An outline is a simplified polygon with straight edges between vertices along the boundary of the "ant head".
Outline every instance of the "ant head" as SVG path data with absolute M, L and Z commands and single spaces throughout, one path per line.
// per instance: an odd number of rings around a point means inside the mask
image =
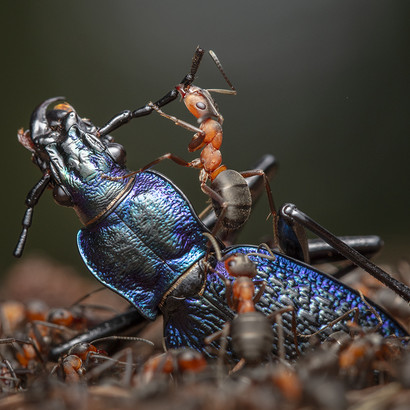
M 249 259 L 247 255 L 239 253 L 231 255 L 225 259 L 225 267 L 230 276 L 237 277 L 247 277 L 252 278 L 256 276 L 257 272 L 256 265 Z
M 212 97 L 208 91 L 199 87 L 192 85 L 185 87 L 180 83 L 176 88 L 180 94 L 184 103 L 189 111 L 197 118 L 199 122 L 200 122 L 208 118 L 215 117 L 219 121 L 220 118 L 222 118 L 219 112 L 216 104 Z

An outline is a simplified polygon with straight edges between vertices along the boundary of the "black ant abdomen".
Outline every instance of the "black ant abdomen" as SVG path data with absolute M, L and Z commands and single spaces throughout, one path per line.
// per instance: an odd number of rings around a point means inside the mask
M 227 169 L 219 174 L 213 181 L 211 187 L 214 191 L 222 197 L 225 205 L 222 218 L 223 227 L 234 230 L 239 228 L 246 222 L 250 215 L 252 203 L 251 195 L 248 184 L 242 175 L 236 171 L 231 169 Z M 222 204 L 215 200 L 212 200 L 212 205 L 217 216 L 219 217 L 222 211 Z
M 251 312 L 247 312 L 236 316 L 231 323 L 231 333 L 233 350 L 237 355 L 245 360 L 245 362 L 251 365 L 258 364 L 266 358 L 271 351 L 274 340 L 274 336 L 272 330 L 272 326 L 267 317 L 260 312 L 256 311 Z

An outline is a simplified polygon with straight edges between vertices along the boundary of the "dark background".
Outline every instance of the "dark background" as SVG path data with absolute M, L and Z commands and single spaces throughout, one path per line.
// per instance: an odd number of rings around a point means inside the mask
M 14 262 L 11 254 L 19 234 L 25 196 L 41 175 L 30 160 L 30 155 L 16 140 L 16 128 L 27 127 L 32 110 L 40 102 L 52 96 L 64 95 L 80 114 L 101 125 L 122 109 L 138 107 L 163 95 L 180 81 L 189 68 L 196 45 L 216 51 L 238 92 L 237 96 L 216 96 L 225 119 L 223 152 L 224 162 L 231 168 L 245 170 L 264 153 L 274 153 L 280 162 L 280 171 L 272 184 L 276 203 L 294 202 L 336 234 L 380 234 L 387 242 L 382 258 L 394 260 L 408 256 L 410 242 L 409 147 L 409 1 L 350 0 L 338 1 L 206 1 L 149 2 L 100 0 L 83 2 L 25 1 L 3 3 L 1 31 L 2 47 L 2 85 L 1 114 L 2 134 L 1 189 L 2 234 L 0 248 L 1 272 L 5 272 Z M 73 211 L 55 205 L 47 192 L 37 207 L 24 256 L 38 252 L 87 272 L 77 252 L 76 233 L 80 225 Z M 136 169 L 169 150 L 187 159 L 195 158 L 185 150 L 192 134 L 154 114 L 133 122 L 114 134 L 127 149 L 129 168 Z M 181 168 L 171 163 L 163 163 L 159 168 L 187 193 L 197 210 L 202 210 L 206 199 L 199 188 L 197 171 Z M 263 235 L 272 232 L 266 221 L 267 203 L 262 200 L 241 238 L 241 242 L 257 243 Z M 225 88 L 223 79 L 207 56 L 201 67 L 196 83 L 205 88 Z M 194 123 L 182 104 L 172 103 L 165 111 Z

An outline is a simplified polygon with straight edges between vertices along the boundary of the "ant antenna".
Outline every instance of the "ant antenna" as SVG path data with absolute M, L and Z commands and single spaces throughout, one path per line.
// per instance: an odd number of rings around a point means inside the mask
M 208 238 L 208 239 L 213 247 L 217 257 L 217 259 L 219 262 L 222 258 L 221 250 L 218 243 L 213 235 L 207 232 L 203 232 L 203 235 Z
M 205 52 L 200 46 L 197 46 L 194 55 L 192 59 L 191 69 L 190 73 L 185 76 L 181 83 L 184 87 L 184 89 L 188 88 L 193 82 L 194 80 L 203 56 Z
M 236 89 L 230 81 L 225 72 L 220 61 L 216 55 L 212 50 L 209 50 L 209 53 L 217 67 L 221 73 L 228 85 L 230 86 L 231 90 L 210 89 L 207 90 L 209 91 L 218 92 L 223 94 L 227 94 L 236 95 L 237 93 Z
M 203 56 L 205 52 L 206 51 L 199 46 L 197 46 L 197 47 L 192 60 L 191 71 L 190 75 L 194 78 L 196 74 L 200 64 Z

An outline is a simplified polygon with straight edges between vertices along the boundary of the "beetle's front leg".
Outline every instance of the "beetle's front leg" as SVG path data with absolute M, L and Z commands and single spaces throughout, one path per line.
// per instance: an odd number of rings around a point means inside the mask
M 102 127 L 98 131 L 100 137 L 107 135 L 116 129 L 132 120 L 132 119 L 142 117 L 151 114 L 154 109 L 149 103 L 133 111 L 128 110 L 123 111 L 115 116 Z M 197 71 L 204 53 L 204 49 L 197 47 L 192 60 L 191 71 L 182 79 L 181 84 L 184 87 L 191 85 L 194 80 Z M 174 88 L 164 96 L 154 103 L 156 107 L 160 108 L 173 101 L 179 96 L 179 92 Z
M 115 116 L 110 120 L 102 127 L 98 131 L 100 137 L 104 136 L 110 133 L 133 119 L 145 116 L 150 114 L 154 110 L 150 104 L 153 103 L 149 103 L 133 111 L 129 110 L 125 110 Z M 175 100 L 179 94 L 175 89 L 173 89 L 163 97 L 154 104 L 158 107 L 161 107 Z

